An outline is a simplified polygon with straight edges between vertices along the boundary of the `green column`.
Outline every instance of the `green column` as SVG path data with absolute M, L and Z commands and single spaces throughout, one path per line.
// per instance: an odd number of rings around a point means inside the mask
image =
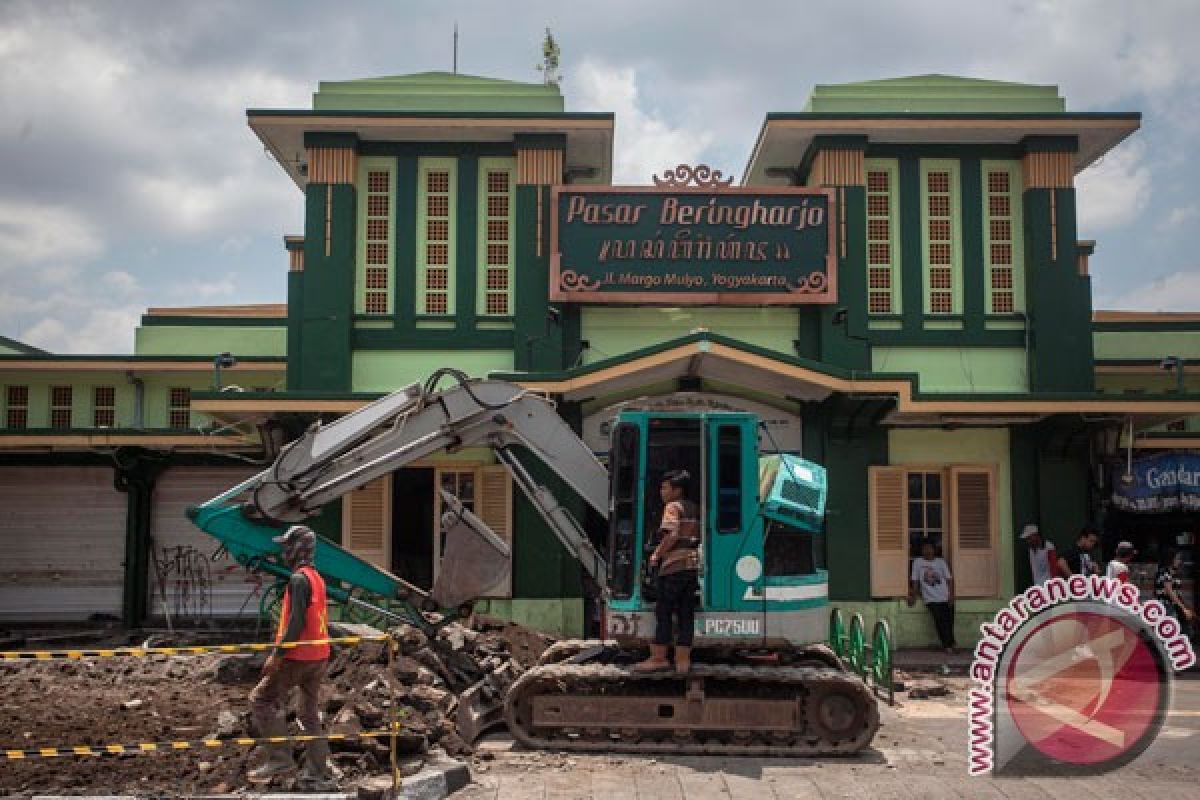
M 289 361 L 299 365 L 296 382 L 288 388 L 305 391 L 347 392 L 351 390 L 351 335 L 353 327 L 353 300 L 355 265 L 355 188 L 348 184 L 310 184 L 306 190 L 305 269 L 300 295 L 302 299 L 302 316 L 299 321 L 298 352 L 289 352 Z M 326 217 L 330 221 L 328 247 L 326 236 Z
M 151 555 L 151 520 L 154 486 L 158 477 L 167 465 L 165 457 L 142 450 L 122 448 L 113 455 L 117 465 L 114 474 L 114 488 L 127 494 L 127 507 L 122 612 L 122 624 L 126 627 L 136 627 L 144 622 L 148 611 L 148 577 Z
M 1079 274 L 1076 259 L 1076 215 L 1075 190 L 1069 186 L 1026 186 L 1023 194 L 1026 306 L 1031 330 L 1029 360 L 1030 388 L 1036 392 L 1089 392 L 1094 390 L 1094 357 L 1091 324 L 1092 311 L 1090 277 Z M 1073 137 L 1049 137 L 1042 139 L 1031 137 L 1024 144 L 1027 152 L 1071 153 L 1078 147 Z

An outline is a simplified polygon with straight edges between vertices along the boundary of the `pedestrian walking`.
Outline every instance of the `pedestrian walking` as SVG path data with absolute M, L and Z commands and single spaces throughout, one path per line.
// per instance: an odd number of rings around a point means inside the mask
M 291 690 L 298 688 L 302 696 L 298 716 L 306 735 L 322 735 L 319 708 L 319 694 L 330 653 L 329 643 L 275 649 L 264 664 L 261 679 L 250 694 L 253 720 L 260 737 L 281 737 L 287 735 L 286 708 Z M 314 566 L 316 535 L 308 526 L 293 525 L 284 534 L 272 540 L 282 545 L 283 562 L 292 572 L 284 596 L 275 643 L 308 642 L 328 639 L 326 585 Z M 307 742 L 304 768 L 297 779 L 297 787 L 315 790 L 329 790 L 337 787 L 329 761 L 328 740 L 318 739 Z M 266 745 L 267 761 L 247 775 L 252 782 L 263 783 L 296 770 L 291 744 L 285 741 Z
M 1025 525 L 1020 537 L 1028 546 L 1033 586 L 1043 584 L 1053 576 L 1057 565 L 1057 552 L 1054 544 L 1045 538 L 1036 524 L 1031 523 Z

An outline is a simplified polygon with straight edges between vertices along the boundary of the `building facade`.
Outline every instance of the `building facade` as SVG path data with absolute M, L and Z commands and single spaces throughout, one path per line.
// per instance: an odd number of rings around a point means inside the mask
M 613 115 L 566 112 L 557 86 L 430 73 L 321 84 L 309 109 L 249 110 L 249 125 L 306 199 L 304 231 L 284 238 L 289 276 L 286 306 L 150 310 L 142 320 L 134 356 L 65 357 L 0 342 L 5 424 L 0 441 L 0 534 L 16 544 L 2 606 L 13 619 L 117 612 L 131 624 L 171 607 L 180 549 L 212 550 L 182 519 L 182 508 L 234 483 L 315 418 L 337 416 L 444 367 L 515 381 L 553 397 L 562 416 L 603 456 L 609 420 L 625 405 L 751 410 L 766 422 L 762 448 L 796 452 L 828 468 L 826 555 L 832 600 L 842 608 L 892 620 L 902 646 L 934 640 L 926 613 L 903 603 L 912 549 L 933 540 L 957 574 L 960 642 L 1029 580 L 1029 562 L 1016 532 L 1032 521 L 1064 548 L 1086 522 L 1105 524 L 1107 545 L 1136 528 L 1189 545 L 1187 513 L 1158 520 L 1113 508 L 1113 479 L 1136 455 L 1200 452 L 1200 380 L 1188 368 L 1200 355 L 1200 315 L 1094 312 L 1087 266 L 1095 244 L 1077 238 L 1074 177 L 1139 128 L 1138 113 L 1069 113 L 1056 88 L 933 76 L 816 87 L 803 111 L 767 114 L 738 187 L 704 168 L 664 171 L 656 187 L 612 187 Z M 406 467 L 328 506 L 315 527 L 362 556 L 422 586 L 433 580 L 439 546 L 437 486 L 453 489 L 513 546 L 513 577 L 489 610 L 548 630 L 577 634 L 586 627 L 581 573 L 487 451 L 467 449 Z M 815 223 L 821 268 L 783 294 L 756 291 L 767 279 L 751 261 L 805 257 L 770 238 L 773 256 L 742 248 L 769 219 L 772 199 L 785 198 Z M 254 588 L 221 558 L 207 558 L 213 609 L 233 614 Z M 623 205 L 659 212 L 645 239 L 604 238 Z M 607 279 L 575 267 L 579 248 L 595 245 L 614 266 Z M 680 216 L 671 196 L 714 209 Z M 749 211 L 741 222 L 716 210 L 741 202 Z M 102 584 L 103 608 L 79 599 Z

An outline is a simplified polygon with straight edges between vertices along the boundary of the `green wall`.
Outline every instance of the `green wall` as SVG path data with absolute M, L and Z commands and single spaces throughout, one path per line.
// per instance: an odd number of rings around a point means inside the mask
M 872 352 L 872 369 L 879 372 L 898 373 L 915 373 L 919 375 L 919 391 L 926 392 L 1027 392 L 1029 388 L 1027 357 L 1024 350 L 993 347 L 873 347 Z
M 287 329 L 282 323 L 276 327 L 257 326 L 249 327 L 214 325 L 178 326 L 155 325 L 136 328 L 135 336 L 135 353 L 139 355 L 197 355 L 212 356 L 227 351 L 236 356 L 287 356 Z
M 798 325 L 798 310 L 789 308 L 739 308 L 705 307 L 700 308 L 622 307 L 587 306 L 581 310 L 580 337 L 590 345 L 583 355 L 585 365 L 643 348 L 651 344 L 685 336 L 698 328 L 788 355 L 795 355 L 793 343 Z
M 472 377 L 484 377 L 492 371 L 510 372 L 514 367 L 511 351 L 487 350 L 451 350 L 407 351 L 359 350 L 352 353 L 352 390 L 358 392 L 391 392 L 412 383 L 422 383 L 438 368 L 451 367 L 461 370 Z
M 1160 359 L 1165 356 L 1174 355 L 1187 358 L 1200 358 L 1200 330 L 1186 331 L 1098 331 L 1093 334 L 1096 359 Z

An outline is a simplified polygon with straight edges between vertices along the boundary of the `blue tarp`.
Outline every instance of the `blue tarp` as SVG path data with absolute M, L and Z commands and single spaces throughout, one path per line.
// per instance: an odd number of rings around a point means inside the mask
M 1112 503 L 1116 508 L 1132 512 L 1155 513 L 1171 511 L 1200 511 L 1200 454 L 1170 453 L 1135 460 L 1132 465 L 1133 482 L 1125 481 L 1125 464 L 1114 466 Z

